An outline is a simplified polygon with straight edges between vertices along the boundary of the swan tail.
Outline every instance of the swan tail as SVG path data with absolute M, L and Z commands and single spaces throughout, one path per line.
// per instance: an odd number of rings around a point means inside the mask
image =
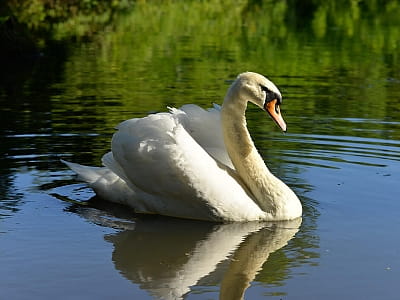
M 64 160 L 60 160 L 65 164 L 73 171 L 77 174 L 79 179 L 88 183 L 88 184 L 95 192 L 101 198 L 115 203 L 126 204 L 130 205 L 130 203 L 135 202 L 136 192 L 126 184 L 126 182 L 122 179 L 110 169 L 106 167 L 94 167 L 86 166 L 75 163 L 69 162 Z
M 100 177 L 104 176 L 105 172 L 106 172 L 106 168 L 96 167 L 91 167 L 82 165 L 75 163 L 69 162 L 61 159 L 61 161 L 77 174 L 79 179 L 88 183 L 91 184 L 95 183 Z

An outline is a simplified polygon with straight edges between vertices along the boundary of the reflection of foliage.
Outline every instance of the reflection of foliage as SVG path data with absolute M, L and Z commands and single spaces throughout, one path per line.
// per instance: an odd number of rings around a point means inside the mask
M 212 1 L 159 1 L 137 2 L 130 11 L 114 20 L 109 29 L 96 36 L 95 42 L 82 45 L 73 52 L 60 70 L 64 80 L 51 86 L 53 91 L 62 91 L 52 103 L 53 129 L 62 133 L 75 129 L 107 135 L 91 139 L 98 141 L 102 139 L 102 145 L 108 148 L 108 139 L 115 125 L 126 118 L 143 115 L 148 112 L 164 110 L 167 105 L 176 106 L 193 102 L 208 108 L 212 102 L 221 103 L 228 84 L 223 81 L 232 79 L 239 71 L 252 70 L 267 74 L 278 84 L 290 104 L 283 107 L 291 133 L 306 132 L 320 134 L 331 126 L 324 116 L 336 117 L 385 119 L 392 117 L 396 104 L 396 85 L 385 79 L 400 77 L 399 71 L 395 67 L 398 63 L 398 52 L 394 47 L 399 45 L 400 35 L 393 34 L 399 27 L 395 16 L 399 10 L 399 5 L 393 1 L 377 6 L 374 1 L 353 2 L 343 0 L 340 5 L 333 1 L 291 1 L 266 2 L 258 1 Z M 274 155 L 274 149 L 290 149 L 304 146 L 285 142 L 276 143 L 265 138 L 265 131 L 272 127 L 268 118 L 260 119 L 250 105 L 249 126 L 261 151 L 268 148 L 268 153 Z M 335 126 L 337 134 L 350 136 L 356 134 L 350 126 Z M 367 129 L 384 129 L 391 124 L 359 124 Z M 53 17 L 54 24 L 43 25 L 49 30 L 60 27 Z M 76 11 L 70 18 L 88 11 L 90 7 L 82 6 L 82 12 Z M 98 152 L 93 160 L 99 159 L 104 149 L 89 149 Z M 379 48 L 376 40 L 384 41 Z M 392 130 L 391 134 L 396 136 L 398 131 Z M 375 131 L 365 131 L 374 136 Z M 307 45 L 319 43 L 319 47 Z M 22 20 L 14 9 L 17 19 Z M 43 70 L 42 74 L 53 73 Z M 64 32 L 59 37 L 69 35 Z M 325 126 L 315 126 L 319 122 Z
M 353 38 L 376 50 L 385 47 L 393 50 L 399 47 L 399 23 L 400 3 L 395 0 L 379 3 L 375 0 L 357 1 L 350 0 L 306 1 L 285 0 L 272 3 L 268 1 L 220 1 L 216 0 L 204 1 L 158 1 L 140 2 L 134 5 L 134 0 L 115 0 L 111 1 L 97 0 L 87 0 L 83 1 L 75 0 L 8 0 L 8 4 L 20 23 L 25 23 L 31 30 L 52 32 L 51 37 L 58 39 L 73 37 L 91 36 L 103 27 L 111 22 L 116 12 L 129 9 L 138 10 L 135 14 L 138 19 L 146 18 L 150 24 L 142 23 L 144 27 L 155 27 L 159 31 L 161 24 L 167 22 L 170 28 L 180 28 L 182 21 L 189 26 L 199 22 L 205 25 L 203 28 L 213 29 L 206 35 L 212 40 L 212 33 L 232 33 L 232 30 L 246 31 L 250 38 L 255 36 L 273 39 L 286 39 L 294 29 L 298 30 L 311 28 L 316 38 L 325 38 L 335 41 L 332 35 Z M 203 30 L 199 32 L 191 31 L 186 32 L 187 36 L 199 35 Z M 382 26 L 389 30 L 387 35 L 381 35 Z M 178 19 L 168 19 L 169 14 L 173 15 Z
M 289 1 L 281 1 L 274 4 L 265 2 L 253 4 L 242 1 L 225 1 L 191 2 L 173 1 L 161 4 L 155 1 L 136 5 L 130 14 L 119 19 L 114 32 L 103 36 L 100 61 L 97 56 L 97 64 L 114 65 L 113 80 L 127 78 L 145 78 L 152 81 L 152 87 L 133 82 L 125 92 L 127 98 L 137 92 L 147 94 L 158 89 L 170 103 L 155 103 L 152 97 L 141 103 L 129 101 L 124 103 L 130 111 L 137 110 L 137 105 L 141 105 L 144 111 L 164 108 L 166 104 L 178 104 L 182 101 L 192 101 L 185 95 L 189 95 L 198 101 L 219 102 L 227 87 L 219 85 L 216 93 L 215 85 L 210 90 L 210 84 L 215 84 L 216 80 L 226 79 L 227 74 L 233 77 L 240 70 L 254 70 L 273 75 L 280 74 L 288 77 L 280 81 L 288 87 L 301 85 L 309 100 L 292 110 L 295 114 L 304 113 L 305 109 L 312 115 L 329 110 L 332 114 L 351 117 L 356 106 L 364 115 L 370 114 L 371 107 L 376 106 L 375 115 L 383 118 L 386 114 L 385 99 L 390 91 L 381 82 L 383 73 L 387 72 L 386 78 L 395 76 L 389 66 L 394 66 L 398 61 L 398 52 L 395 47 L 399 47 L 400 35 L 391 34 L 400 28 L 397 21 L 391 17 L 400 7 L 396 3 L 386 4 L 386 9 L 361 2 L 348 14 L 351 1 L 336 6 L 334 1 L 313 2 L 307 6 L 311 11 L 305 11 Z M 337 96 L 348 100 L 356 99 L 360 93 L 365 95 L 365 106 L 352 102 L 338 110 Z M 373 81 L 375 85 L 373 90 L 367 88 L 342 90 L 345 81 L 352 86 L 369 87 Z M 315 101 L 309 95 L 333 95 L 337 97 Z M 296 76 L 314 76 L 313 84 L 319 82 L 318 87 Z M 314 42 L 322 43 L 320 47 L 305 47 Z M 132 66 L 123 72 L 115 72 L 119 67 Z M 196 81 L 197 88 L 190 87 L 187 83 Z M 310 15 L 310 20 L 302 20 L 304 14 Z M 319 15 L 323 8 L 324 18 Z M 378 95 L 380 106 L 376 105 Z
M 115 0 L 111 1 L 93 0 L 27 0 L 23 1 L 17 0 L 9 0 L 8 3 L 14 14 L 18 18 L 19 22 L 26 24 L 32 31 L 41 31 L 50 32 L 53 39 L 62 39 L 70 37 L 74 37 L 78 38 L 86 36 L 91 36 L 105 25 L 109 24 L 113 17 L 115 12 L 129 8 L 132 4 L 133 0 Z
M 192 101 L 206 107 L 212 102 L 221 102 L 227 86 L 223 81 L 232 79 L 239 71 L 254 70 L 268 75 L 278 84 L 286 98 L 290 98 L 289 112 L 285 112 L 291 133 L 303 132 L 322 133 L 334 120 L 326 120 L 323 116 L 354 118 L 391 119 L 397 106 L 396 78 L 400 78 L 398 67 L 400 42 L 399 21 L 400 6 L 398 0 L 378 4 L 376 0 L 356 1 L 347 0 L 307 1 L 284 0 L 275 2 L 250 0 L 173 1 L 141 1 L 117 0 L 113 1 L 41 0 L 25 1 L 7 0 L 17 24 L 50 39 L 66 39 L 72 37 L 95 36 L 95 42 L 83 45 L 64 62 L 66 51 L 62 53 L 57 71 L 49 70 L 42 64 L 40 74 L 50 76 L 56 81 L 49 91 L 63 91 L 51 107 L 57 112 L 66 111 L 53 124 L 54 128 L 63 132 L 76 128 L 82 129 L 81 120 L 88 120 L 87 131 L 110 134 L 117 123 L 135 114 L 142 115 L 150 111 L 165 110 L 166 105 L 178 106 Z M 276 144 L 262 138 L 270 127 L 269 119 L 261 120 L 249 109 L 249 124 L 260 148 L 272 152 Z M 366 124 L 359 122 L 363 128 L 377 130 L 386 128 L 391 124 Z M 39 87 L 42 98 L 44 84 L 35 75 L 30 84 Z M 349 126 L 335 127 L 344 129 L 339 135 L 355 135 Z M 126 11 L 115 19 L 114 12 Z M 5 24 L 10 19 L 5 16 L 0 19 Z M 61 76 L 69 84 L 58 83 Z M 45 42 L 47 55 L 51 43 Z M 286 147 L 301 147 L 290 142 Z M 397 131 L 392 130 L 391 135 L 399 137 Z M 52 56 L 60 58 L 58 49 Z M 314 126 L 321 121 L 325 126 Z
M 352 45 L 355 46 L 359 43 L 358 47 L 367 46 L 376 51 L 385 48 L 392 51 L 398 49 L 400 41 L 400 21 L 398 17 L 400 13 L 400 5 L 398 1 L 388 1 L 384 3 L 373 1 L 321 1 L 320 5 L 314 10 L 312 22 L 313 31 L 316 37 L 321 38 L 331 38 L 330 32 L 329 28 L 336 28 L 337 34 L 347 38 L 354 38 Z M 383 27 L 387 30 L 385 34 L 382 34 Z

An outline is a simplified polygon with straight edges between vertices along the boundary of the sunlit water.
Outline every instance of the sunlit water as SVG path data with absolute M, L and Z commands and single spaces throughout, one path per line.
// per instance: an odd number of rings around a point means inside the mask
M 365 47 L 363 53 L 357 48 L 345 52 L 330 43 L 330 39 L 299 41 L 290 34 L 301 34 L 289 26 L 285 45 L 278 42 L 269 47 L 262 34 L 253 34 L 251 21 L 236 41 L 224 36 L 224 43 L 203 37 L 188 36 L 178 29 L 186 19 L 177 19 L 178 25 L 169 25 L 168 18 L 159 20 L 169 40 L 154 32 L 143 23 L 148 20 L 133 13 L 116 22 L 116 30 L 93 42 L 69 45 L 65 55 L 50 50 L 27 71 L 15 67 L 16 80 L 2 84 L 1 100 L 0 201 L 0 298 L 11 299 L 131 299 L 219 299 L 261 299 L 396 299 L 400 269 L 399 211 L 400 175 L 400 73 L 391 60 L 381 61 L 374 49 Z M 59 162 L 60 158 L 91 165 L 100 165 L 101 156 L 108 151 L 114 126 L 127 118 L 137 117 L 187 103 L 195 103 L 205 107 L 221 102 L 230 83 L 238 73 L 247 70 L 258 71 L 268 76 L 278 85 L 284 96 L 283 113 L 288 125 L 288 133 L 282 134 L 263 112 L 250 105 L 247 115 L 250 130 L 258 148 L 273 172 L 292 187 L 302 200 L 304 211 L 302 221 L 277 223 L 213 224 L 160 217 L 136 215 L 126 208 L 109 204 L 93 197 L 94 193 Z M 158 10 L 150 5 L 141 11 L 144 16 Z M 386 49 L 379 57 L 393 57 L 393 53 Z M 238 25 L 225 19 L 227 30 Z M 173 7 L 165 12 L 168 17 L 175 17 Z M 190 28 L 202 28 L 193 19 Z

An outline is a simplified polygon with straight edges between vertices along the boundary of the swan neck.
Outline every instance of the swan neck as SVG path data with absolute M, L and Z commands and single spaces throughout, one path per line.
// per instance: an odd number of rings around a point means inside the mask
M 273 175 L 267 167 L 257 150 L 252 140 L 247 128 L 245 113 L 247 106 L 247 95 L 238 84 L 234 83 L 228 91 L 223 103 L 221 111 L 222 128 L 225 145 L 229 156 L 234 166 L 237 173 L 244 183 L 249 191 L 254 202 L 267 214 L 273 219 L 292 219 L 301 216 L 302 210 L 300 201 L 291 189 L 279 179 Z
M 276 187 L 279 180 L 270 172 L 256 148 L 247 128 L 245 113 L 247 106 L 247 101 L 238 95 L 234 90 L 230 90 L 225 99 L 222 108 L 221 115 L 224 140 L 228 154 L 237 172 L 251 192 L 254 200 L 264 211 L 274 213 L 276 209 L 273 192 L 270 187 Z

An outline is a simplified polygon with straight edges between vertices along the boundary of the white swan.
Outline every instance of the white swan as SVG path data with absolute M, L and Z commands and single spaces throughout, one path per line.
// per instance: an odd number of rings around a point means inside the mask
M 128 205 L 140 213 L 151 213 L 186 218 L 215 221 L 291 220 L 301 216 L 302 208 L 300 201 L 292 190 L 270 172 L 254 145 L 246 126 L 245 112 L 248 100 L 266 111 L 285 132 L 286 125 L 280 114 L 281 95 L 275 84 L 257 73 L 247 72 L 239 75 L 229 89 L 221 107 L 217 106 L 206 111 L 195 105 L 186 105 L 178 109 L 170 109 L 170 113 L 159 113 L 125 121 L 120 124 L 112 139 L 112 151 L 103 156 L 103 168 L 88 167 L 68 162 L 64 162 L 93 188 L 100 197 L 111 201 Z

